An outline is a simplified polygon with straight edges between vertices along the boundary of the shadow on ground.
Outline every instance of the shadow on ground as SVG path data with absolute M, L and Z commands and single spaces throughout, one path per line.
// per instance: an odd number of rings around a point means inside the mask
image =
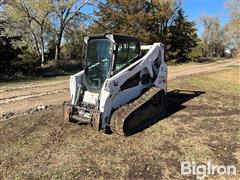
M 141 127 L 139 127 L 139 130 L 128 135 L 130 136 L 138 133 L 152 126 L 162 120 L 176 113 L 181 110 L 182 110 L 187 107 L 184 105 L 183 105 L 184 103 L 193 99 L 205 93 L 204 91 L 192 91 L 186 90 L 176 89 L 167 93 L 167 104 L 165 116 L 161 116 L 163 115 L 161 114 L 152 118 Z
M 185 108 L 187 107 L 184 105 L 183 104 L 188 101 L 193 99 L 205 93 L 204 91 L 196 91 L 182 90 L 176 89 L 178 90 L 174 90 L 167 93 L 167 104 L 166 117 L 168 117 Z
M 162 114 L 157 115 L 152 118 L 151 118 L 140 125 L 136 127 L 137 128 L 130 133 L 125 134 L 126 136 L 130 136 L 138 133 L 148 128 L 162 120 L 174 114 L 179 111 L 187 107 L 184 105 L 183 104 L 188 101 L 193 99 L 205 93 L 204 91 L 193 91 L 176 89 L 167 93 L 166 111 L 164 115 Z M 105 131 L 106 134 L 113 134 L 109 126 Z M 84 123 L 79 123 L 78 121 L 74 121 L 72 120 L 71 122 L 81 125 L 88 125 Z

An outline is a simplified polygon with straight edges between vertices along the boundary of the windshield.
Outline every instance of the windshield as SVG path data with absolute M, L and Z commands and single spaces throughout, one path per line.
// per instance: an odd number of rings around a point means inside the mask
M 85 62 L 85 70 L 86 84 L 89 88 L 94 89 L 99 89 L 104 82 L 107 77 L 108 77 L 111 57 L 111 43 L 109 40 L 105 39 L 95 39 L 89 41 L 87 50 L 87 54 Z

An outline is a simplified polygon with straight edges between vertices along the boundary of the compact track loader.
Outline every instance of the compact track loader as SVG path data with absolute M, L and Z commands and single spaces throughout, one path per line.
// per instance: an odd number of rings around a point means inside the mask
M 105 130 L 110 128 L 113 132 L 124 135 L 129 135 L 139 130 L 148 124 L 149 120 L 154 119 L 157 115 L 158 119 L 164 116 L 166 104 L 167 78 L 167 66 L 164 61 L 164 45 L 160 43 L 155 43 L 152 45 L 140 46 L 140 41 L 136 38 L 131 36 L 116 34 L 100 34 L 102 35 L 84 36 L 84 41 L 86 45 L 86 50 L 84 64 L 84 70 L 70 77 L 70 92 L 71 100 L 64 103 L 64 120 L 86 124 L 90 124 L 97 130 Z M 144 55 L 143 51 L 147 51 Z

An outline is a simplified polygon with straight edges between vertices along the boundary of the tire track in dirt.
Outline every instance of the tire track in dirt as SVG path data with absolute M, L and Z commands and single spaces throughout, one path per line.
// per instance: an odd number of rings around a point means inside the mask
M 90 126 L 79 126 L 75 124 L 65 123 L 62 120 L 62 110 L 61 106 L 55 106 L 50 110 L 35 113 L 1 122 L 0 124 L 0 153 L 0 172 L 0 179 L 25 179 L 23 178 L 32 179 L 36 178 L 49 179 L 74 179 L 94 178 L 101 177 L 107 179 L 112 179 L 121 177 L 127 179 L 135 179 L 139 178 L 154 179 L 182 179 L 180 173 L 180 161 L 183 160 L 193 159 L 198 163 L 206 162 L 206 157 L 213 162 L 229 165 L 234 164 L 239 170 L 239 159 L 235 154 L 239 149 L 239 142 L 237 134 L 239 131 L 239 119 L 234 115 L 238 102 L 235 95 L 221 94 L 211 89 L 209 92 L 184 104 L 186 107 L 178 113 L 133 136 L 126 138 L 113 134 L 114 135 L 99 134 L 99 132 L 92 130 Z M 51 104 L 50 99 L 59 102 L 68 96 L 68 92 L 56 94 L 48 95 L 36 98 L 34 100 Z M 227 113 L 233 110 L 231 116 L 218 117 L 218 114 L 214 115 L 217 119 L 208 116 L 208 113 L 225 112 Z M 177 84 L 176 87 L 182 89 L 182 88 L 191 89 L 191 87 L 181 82 L 181 86 Z M 24 99 L 15 103 L 26 103 L 29 99 Z M 188 179 L 194 179 L 196 176 L 189 176 Z M 29 104 L 35 106 L 30 98 Z M 174 81 L 170 81 L 170 86 L 175 83 Z M 201 101 L 208 98 L 207 102 Z M 221 105 L 216 102 L 221 100 Z
M 67 100 L 69 94 L 68 90 L 63 91 L 58 93 L 48 93 L 47 95 L 41 96 L 37 96 L 30 98 L 25 99 L 4 104 L 0 105 L 0 120 L 4 120 L 3 115 L 6 114 L 13 112 L 14 112 L 13 116 L 15 117 L 25 113 L 32 109 L 34 109 L 38 107 L 40 105 L 48 106 L 53 106 L 62 104 L 63 101 Z M 11 115 L 9 118 L 12 117 Z
M 0 119 L 2 119 L 4 114 L 8 114 L 11 113 L 15 115 L 16 116 L 28 111 L 28 110 L 33 109 L 39 106 L 40 105 L 57 105 L 67 99 L 68 92 L 69 80 L 61 80 L 58 82 L 52 82 L 48 83 L 44 82 L 40 83 L 37 85 L 26 85 L 26 87 L 8 88 L 3 87 L 4 90 L 0 90 Z
M 12 99 L 21 96 L 28 95 L 46 92 L 58 90 L 62 90 L 63 89 L 68 88 L 67 84 L 66 82 L 62 83 L 62 82 L 57 84 L 51 85 L 36 86 L 32 87 L 23 89 L 18 89 L 6 91 L 0 93 L 0 100 Z
M 10 87 L 9 89 L 8 87 L 0 89 L 0 120 L 3 114 L 14 111 L 15 115 L 20 113 L 25 112 L 32 108 L 36 108 L 38 106 L 43 104 L 46 105 L 57 105 L 68 99 L 69 95 L 68 90 L 69 80 L 56 80 L 56 82 L 43 82 L 38 84 L 30 85 L 22 85 L 16 88 Z M 229 66 L 240 66 L 240 59 L 230 59 L 232 60 L 219 61 L 219 62 L 203 64 L 188 64 L 181 66 L 169 66 L 168 80 L 172 80 L 179 77 L 183 77 L 196 74 L 202 73 L 213 72 L 224 69 Z
M 206 64 L 202 64 L 190 65 L 183 68 L 180 67 L 182 66 L 176 67 L 169 68 L 168 78 L 172 80 L 173 79 L 180 77 L 184 77 L 185 76 L 208 72 L 213 72 L 217 71 L 222 70 L 227 67 L 232 66 L 240 66 L 240 59 L 236 59 L 238 60 L 230 60 L 224 61 L 220 63 L 220 62 Z
M 6 98 L 0 99 L 0 105 L 5 104 L 12 102 L 19 101 L 27 99 L 30 99 L 42 96 L 50 95 L 58 93 L 60 93 L 68 91 L 68 90 L 69 89 L 65 88 L 61 90 L 51 91 L 52 92 L 39 93 L 33 93 L 29 95 L 22 95 L 9 98 Z
M 6 87 L 6 88 L 4 87 L 0 89 L 0 93 L 12 91 L 21 90 L 31 89 L 50 86 L 56 85 L 56 86 L 60 84 L 64 84 L 68 83 L 69 80 L 59 80 L 55 82 L 39 82 L 38 85 L 34 84 L 35 85 L 21 85 L 17 87 Z

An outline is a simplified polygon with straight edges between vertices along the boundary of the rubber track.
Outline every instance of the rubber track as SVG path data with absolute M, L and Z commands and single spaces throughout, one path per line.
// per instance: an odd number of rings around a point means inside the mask
M 110 125 L 113 132 L 121 135 L 125 135 L 123 128 L 124 123 L 127 117 L 133 112 L 137 110 L 137 109 L 148 101 L 156 94 L 160 91 L 160 89 L 156 87 L 152 87 L 139 97 L 133 101 L 127 104 L 122 106 L 115 111 L 113 113 L 111 117 L 111 123 Z

